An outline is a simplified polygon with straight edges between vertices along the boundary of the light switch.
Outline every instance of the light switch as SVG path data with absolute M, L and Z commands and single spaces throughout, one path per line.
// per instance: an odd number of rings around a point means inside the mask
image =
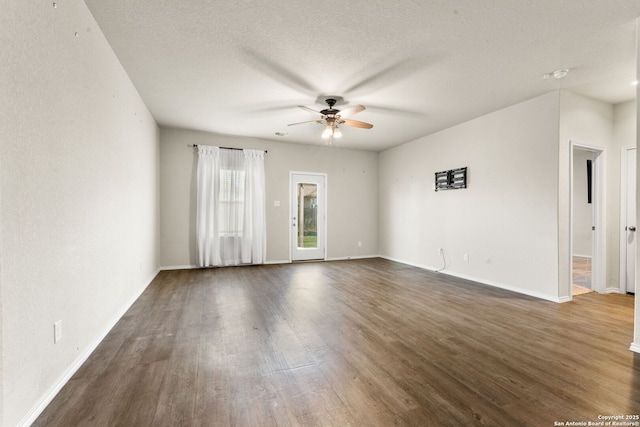
M 58 321 L 54 323 L 54 344 L 59 342 L 61 340 L 62 336 L 62 320 L 58 320 Z

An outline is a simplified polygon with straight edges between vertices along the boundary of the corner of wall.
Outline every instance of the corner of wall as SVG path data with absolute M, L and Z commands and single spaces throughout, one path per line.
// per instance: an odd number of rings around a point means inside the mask
M 421 265 L 436 265 L 440 262 L 438 248 L 444 248 L 453 263 L 450 271 L 486 283 L 500 283 L 550 298 L 558 298 L 558 127 L 559 92 L 553 92 L 519 103 L 385 151 L 379 154 L 379 251 L 381 255 Z M 432 188 L 435 171 L 469 166 L 469 184 L 467 189 L 435 193 Z M 526 248 L 542 267 L 531 277 L 522 276 L 524 261 L 512 247 Z
M 634 344 L 631 349 L 634 351 L 640 352 L 640 292 L 638 292 L 640 289 L 640 274 L 636 274 L 635 280 L 636 280 L 635 286 L 636 288 L 634 309 L 635 313 L 634 322 Z M 640 24 L 640 17 L 636 21 L 636 79 L 640 79 L 640 31 L 638 31 Z M 636 86 L 636 147 L 638 146 L 638 142 L 640 135 L 640 107 L 639 103 L 640 97 L 640 86 Z M 636 250 L 636 271 L 640 271 L 640 251 Z M 640 210 L 637 205 L 640 205 L 640 197 L 636 197 L 636 222 L 640 214 Z M 640 174 L 637 174 L 636 178 L 636 182 L 640 182 Z M 637 158 L 640 157 L 640 150 L 636 150 L 636 154 Z M 637 187 L 637 192 L 640 192 L 640 184 Z
M 4 425 L 4 379 L 4 341 L 3 337 L 4 337 L 3 292 L 3 286 L 2 273 L 3 269 L 2 260 L 2 240 L 1 227 L 0 229 L 0 425 Z M 1 191 L 0 194 L 0 219 L 2 214 L 2 206 Z
M 159 130 L 155 121 L 84 2 L 66 2 L 55 9 L 50 2 L 10 2 L 7 13 L 0 14 L 0 38 L 10 41 L 3 46 L 3 70 L 10 84 L 0 84 L 0 120 L 3 124 L 0 173 L 2 197 L 0 201 L 0 348 L 1 425 L 28 425 L 57 390 L 130 304 L 145 288 L 158 271 L 159 184 L 158 175 Z M 54 341 L 51 334 L 54 322 L 64 320 L 64 338 Z M 87 28 L 80 34 L 74 35 L 74 29 Z

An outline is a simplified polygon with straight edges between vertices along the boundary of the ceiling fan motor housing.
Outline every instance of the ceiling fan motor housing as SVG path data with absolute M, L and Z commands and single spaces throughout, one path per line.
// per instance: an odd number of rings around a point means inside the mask
M 324 115 L 335 115 L 337 114 L 341 111 L 333 108 L 333 106 L 337 103 L 336 99 L 332 98 L 328 98 L 325 102 L 329 105 L 329 109 L 325 109 L 321 111 L 320 112 Z
M 307 121 L 289 124 L 289 126 L 313 122 L 323 125 L 331 129 L 335 127 L 336 131 L 338 125 L 342 125 L 366 129 L 370 129 L 374 126 L 368 123 L 346 118 L 365 110 L 364 105 L 356 105 L 345 110 L 339 110 L 333 108 L 337 101 L 335 98 L 328 98 L 324 101 L 330 107 L 319 112 L 307 107 L 299 105 L 298 107 L 310 113 L 321 114 L 321 119 Z

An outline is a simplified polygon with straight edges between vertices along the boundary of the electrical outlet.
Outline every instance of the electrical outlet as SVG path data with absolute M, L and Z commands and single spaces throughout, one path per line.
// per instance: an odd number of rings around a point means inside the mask
M 360 241 L 358 241 L 358 247 L 362 247 L 362 242 Z
M 443 248 L 439 248 L 438 251 L 437 255 L 438 253 L 438 255 L 442 255 L 444 250 Z
M 464 255 L 464 260 L 465 262 L 469 262 L 469 256 L 466 252 Z
M 58 320 L 58 321 L 54 323 L 53 328 L 54 326 L 54 344 L 59 342 L 61 340 L 62 336 L 62 320 Z

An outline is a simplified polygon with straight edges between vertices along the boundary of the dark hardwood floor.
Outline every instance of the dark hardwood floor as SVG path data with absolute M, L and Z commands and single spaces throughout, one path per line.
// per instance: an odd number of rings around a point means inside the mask
M 425 426 L 554 426 L 554 422 L 597 421 L 599 415 L 640 414 L 640 355 L 628 351 L 633 334 L 633 297 L 624 295 L 592 293 L 575 297 L 573 302 L 557 304 L 381 259 L 161 272 L 34 424 L 38 426 L 382 426 L 396 425 Z

